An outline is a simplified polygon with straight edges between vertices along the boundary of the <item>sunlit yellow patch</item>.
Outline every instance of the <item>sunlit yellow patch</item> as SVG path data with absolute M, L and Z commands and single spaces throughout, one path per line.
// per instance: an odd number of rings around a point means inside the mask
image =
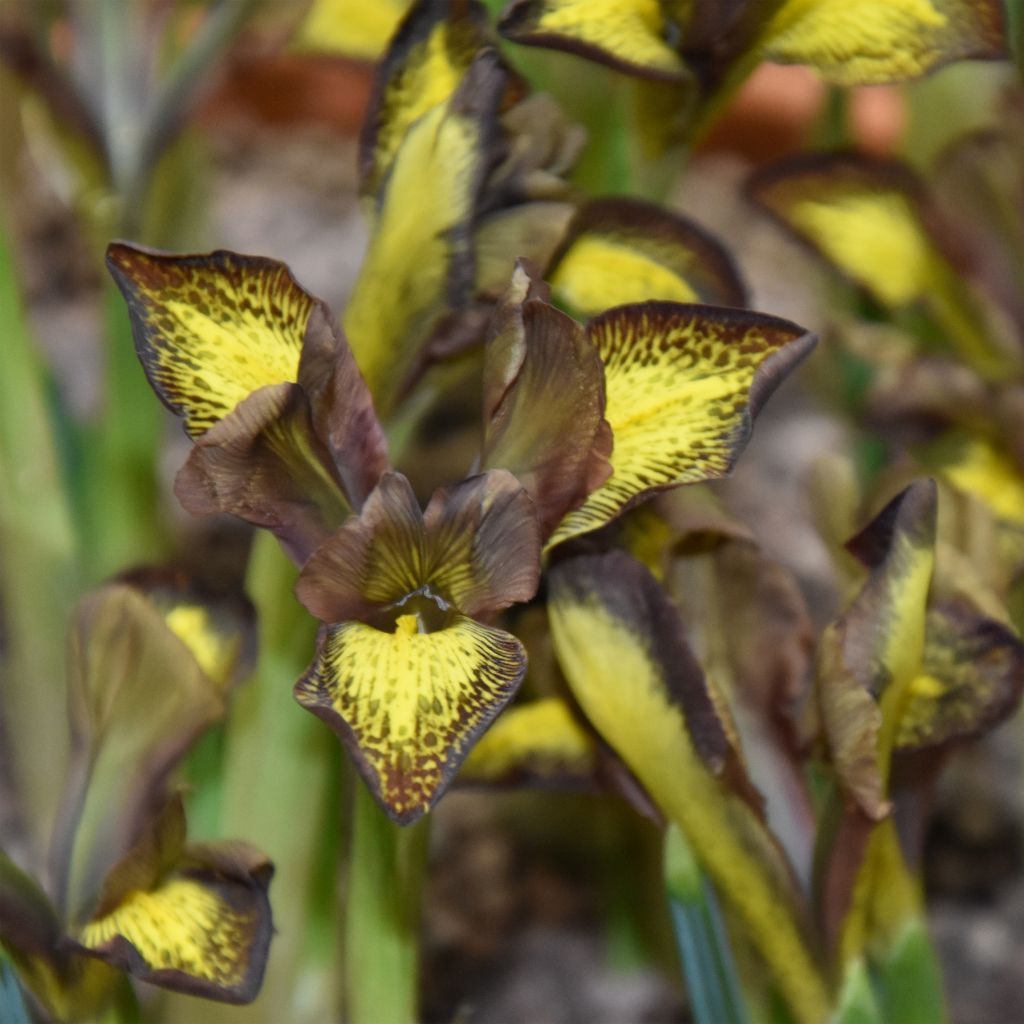
M 787 0 L 766 28 L 760 40 L 763 58 L 780 62 L 808 64 L 818 70 L 826 80 L 838 85 L 867 85 L 917 78 L 945 61 L 975 53 L 985 54 L 998 40 L 997 14 L 990 3 L 971 0 L 836 0 Z
M 176 971 L 223 989 L 239 988 L 244 982 L 249 968 L 247 953 L 259 923 L 259 913 L 255 907 L 243 909 L 233 906 L 211 886 L 190 878 L 172 876 L 152 891 L 137 890 L 109 914 L 85 925 L 77 938 L 88 949 L 101 951 L 119 937 L 129 942 L 144 963 L 146 972 Z
M 916 212 L 905 197 L 896 192 L 863 192 L 797 200 L 784 213 L 795 229 L 805 235 L 843 272 L 865 287 L 887 306 L 900 306 L 918 299 L 928 287 L 932 264 L 932 251 Z
M 715 777 L 695 747 L 679 703 L 671 696 L 664 670 L 653 648 L 653 637 L 634 628 L 597 594 L 584 594 L 574 585 L 567 585 L 557 571 L 552 581 L 550 609 L 552 632 L 559 661 L 574 696 L 590 722 L 627 765 L 670 821 L 681 829 L 722 894 L 731 899 L 759 951 L 772 968 L 797 1017 L 808 1022 L 827 1018 L 825 997 L 816 968 L 791 915 L 787 896 L 754 849 L 757 825 L 750 810 Z
M 472 285 L 469 239 L 458 234 L 473 214 L 483 150 L 482 124 L 476 116 L 456 108 L 453 101 L 431 109 L 410 127 L 397 152 L 372 230 L 371 243 L 344 318 L 345 331 L 357 362 L 380 410 L 388 408 L 446 301 L 451 279 L 467 273 L 463 286 Z
M 978 498 L 990 507 L 998 517 L 1010 523 L 1024 525 L 1024 477 L 1014 461 L 984 438 L 965 435 L 955 435 L 941 440 L 925 453 L 924 461 L 956 488 Z
M 579 50 L 591 56 L 637 72 L 674 77 L 685 74 L 684 62 L 666 40 L 667 27 L 663 6 L 658 0 L 521 0 L 504 15 L 501 27 L 504 34 L 517 41 L 527 43 L 534 41 L 571 50 Z
M 472 750 L 459 774 L 461 780 L 478 782 L 507 780 L 522 776 L 534 779 L 563 780 L 589 779 L 596 765 L 595 743 L 573 716 L 566 702 L 557 698 L 546 698 L 512 708 L 503 714 Z
M 409 5 L 408 0 L 316 0 L 297 32 L 296 43 L 300 48 L 333 53 L 364 60 L 376 60 L 383 55 L 388 43 Z
M 219 252 L 207 256 L 159 257 L 116 242 L 108 249 L 108 263 L 128 303 L 137 350 L 149 380 L 164 402 L 184 418 L 187 431 L 197 437 L 229 413 L 243 399 L 263 385 L 296 381 L 303 338 L 315 300 L 298 286 L 286 266 L 271 260 Z
M 605 366 L 607 405 L 605 415 L 613 431 L 612 476 L 561 522 L 548 546 L 607 524 L 643 494 L 662 488 L 726 475 L 745 442 L 750 420 L 748 404 L 758 369 L 771 356 L 802 335 L 793 325 L 706 308 L 653 304 L 613 310 L 592 322 L 588 330 Z
M 214 682 L 224 682 L 230 677 L 237 662 L 243 638 L 238 632 L 227 632 L 218 626 L 209 608 L 202 605 L 182 603 L 172 608 L 165 616 L 166 624 L 188 648 L 205 674 Z
M 352 746 L 357 762 L 368 783 L 397 821 L 408 822 L 426 812 L 447 785 L 473 741 L 512 696 L 525 670 L 525 652 L 517 639 L 506 633 L 457 614 L 448 626 L 433 632 L 423 632 L 414 615 L 403 615 L 390 633 L 356 621 L 329 628 L 313 670 L 295 687 L 298 701 L 331 723 Z
M 576 241 L 559 262 L 550 280 L 553 300 L 579 317 L 588 318 L 612 306 L 655 299 L 685 303 L 696 301 L 698 296 L 688 282 L 644 252 L 613 240 L 584 235 Z

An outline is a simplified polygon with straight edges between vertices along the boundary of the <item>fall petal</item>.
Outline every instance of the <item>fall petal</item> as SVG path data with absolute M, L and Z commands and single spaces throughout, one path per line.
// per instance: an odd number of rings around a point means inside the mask
M 299 703 L 326 721 L 346 743 L 365 781 L 383 808 L 399 823 L 408 824 L 426 813 L 446 789 L 475 740 L 511 698 L 525 674 L 526 656 L 521 644 L 512 636 L 459 615 L 445 628 L 429 633 L 417 632 L 411 617 L 400 618 L 394 632 L 384 632 L 356 621 L 323 628 L 316 661 L 294 690 Z
M 853 6 L 846 0 L 787 0 L 767 25 L 760 39 L 760 50 L 764 60 L 811 65 L 830 83 L 847 86 L 880 84 L 916 78 L 950 61 L 972 57 L 1000 58 L 1006 56 L 1005 18 L 1002 4 L 995 0 L 862 0 Z
M 110 887 L 97 914 L 75 933 L 77 947 L 143 980 L 159 986 L 229 1003 L 250 1003 L 259 992 L 273 930 L 267 890 L 274 868 L 259 851 L 241 842 L 183 847 L 184 818 L 179 801 L 174 801 L 153 828 L 114 869 L 115 885 Z
M 150 382 L 162 401 L 185 421 L 187 433 L 196 438 L 228 414 L 238 403 L 262 386 L 296 381 L 303 341 L 309 318 L 318 301 L 296 283 L 288 268 L 278 261 L 220 251 L 203 256 L 176 256 L 143 250 L 121 243 L 111 243 L 106 262 L 128 305 L 137 352 Z
M 611 307 L 653 299 L 684 303 L 694 302 L 735 307 L 746 305 L 746 291 L 730 256 L 720 243 L 691 220 L 652 204 L 630 198 L 594 199 L 579 210 L 546 276 L 551 284 L 553 300 L 581 319 L 592 317 Z
M 499 27 L 503 36 L 520 44 L 543 46 L 580 54 L 625 72 L 664 79 L 678 80 L 687 77 L 687 69 L 681 57 L 666 41 L 668 23 L 664 5 L 656 0 L 515 0 L 503 14 Z
M 614 308 L 591 321 L 586 331 L 598 350 L 605 368 L 606 416 L 613 432 L 612 476 L 562 521 L 549 542 L 549 547 L 603 526 L 649 494 L 680 484 L 721 477 L 729 472 L 747 442 L 754 416 L 780 381 L 814 346 L 814 336 L 788 321 L 759 314 L 709 307 L 654 302 Z

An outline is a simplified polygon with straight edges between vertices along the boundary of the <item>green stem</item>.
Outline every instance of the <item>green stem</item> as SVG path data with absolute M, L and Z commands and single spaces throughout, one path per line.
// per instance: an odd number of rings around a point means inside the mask
M 3 371 L 0 375 L 0 565 L 0 596 L 4 617 L 2 717 L 7 753 L 24 809 L 30 817 L 30 832 L 39 853 L 47 842 L 59 798 L 67 747 L 64 676 L 64 634 L 77 587 L 75 536 L 45 396 L 44 373 L 23 316 L 11 248 L 0 225 L 0 303 L 3 337 Z
M 231 1012 L 233 1023 L 296 1020 L 298 1001 L 307 990 L 306 980 L 316 966 L 306 963 L 306 935 L 311 912 L 312 884 L 321 844 L 332 839 L 330 832 L 338 827 L 330 803 L 330 774 L 337 769 L 331 750 L 337 744 L 330 731 L 293 701 L 292 686 L 313 656 L 315 623 L 291 593 L 297 573 L 269 532 L 256 534 L 246 587 L 259 613 L 260 658 L 256 675 L 236 696 L 225 732 L 219 836 L 247 840 L 262 849 L 274 863 L 275 873 L 270 892 L 276 930 L 261 994 L 254 1003 Z M 168 1019 L 190 1024 L 220 1024 L 224 1019 L 224 1008 L 183 997 L 168 1000 Z M 302 998 L 303 1020 L 331 1019 L 334 1015 L 330 1006 L 311 1006 Z
M 690 846 L 677 828 L 670 827 L 666 836 L 665 857 L 665 877 L 671 911 L 691 1003 L 697 1024 L 746 1024 L 749 1018 L 729 940 L 722 922 L 715 892 Z
M 388 819 L 361 782 L 357 783 L 354 798 L 351 855 L 347 894 L 345 976 L 349 1024 L 412 1024 L 417 1019 L 418 961 L 421 897 L 428 843 L 428 817 L 410 827 L 401 828 Z
M 82 485 L 85 503 L 83 547 L 90 580 L 96 580 L 140 561 L 154 562 L 167 552 L 167 542 L 162 525 L 161 502 L 155 473 L 163 416 L 159 405 L 151 394 L 137 360 L 126 308 L 113 284 L 108 284 L 104 295 L 107 333 L 104 409 L 101 420 L 85 430 Z

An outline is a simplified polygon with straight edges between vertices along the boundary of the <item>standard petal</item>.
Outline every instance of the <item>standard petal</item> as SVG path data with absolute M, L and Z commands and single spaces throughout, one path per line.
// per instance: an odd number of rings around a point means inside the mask
M 516 279 L 496 317 L 497 330 L 488 344 L 485 358 L 485 424 L 482 467 L 502 467 L 517 475 L 532 497 L 545 535 L 549 534 L 568 511 L 580 505 L 589 493 L 605 481 L 610 474 L 611 430 L 605 418 L 604 372 L 598 351 L 576 322 L 546 303 L 516 291 Z
M 622 552 L 565 559 L 550 570 L 550 614 L 556 651 L 573 695 L 596 730 L 628 766 L 666 817 L 684 833 L 704 867 L 745 925 L 748 936 L 771 969 L 796 1018 L 809 1022 L 827 1017 L 827 999 L 820 972 L 800 930 L 789 874 L 769 834 L 745 797 L 749 787 L 707 682 L 682 638 L 682 623 L 668 598 L 647 571 Z
M 497 111 L 507 81 L 494 51 L 481 51 L 449 100 L 431 107 L 411 125 L 402 138 L 378 199 L 369 249 L 344 317 L 345 331 L 358 364 L 381 410 L 388 410 L 400 392 L 410 382 L 424 356 L 424 348 L 443 313 L 472 299 L 475 275 L 472 248 L 472 220 L 498 130 Z
M 682 80 L 688 77 L 687 69 L 680 55 L 668 44 L 669 26 L 665 5 L 657 0 L 516 0 L 506 10 L 499 25 L 502 35 L 520 44 L 543 46 L 579 54 L 625 72 L 662 79 Z
M 299 565 L 353 512 L 327 447 L 314 430 L 308 397 L 297 384 L 277 384 L 260 388 L 199 438 L 175 481 L 175 493 L 184 508 L 194 514 L 227 513 L 272 531 Z
M 458 775 L 458 783 L 524 786 L 589 787 L 594 786 L 598 771 L 598 748 L 593 736 L 577 721 L 565 700 L 551 697 L 533 701 L 506 710 L 471 751 Z
M 967 58 L 999 58 L 1007 56 L 1004 7 L 998 0 L 860 0 L 855 5 L 846 0 L 787 0 L 762 32 L 759 48 L 763 60 L 811 65 L 830 83 L 849 86 L 881 84 L 917 78 L 950 61 Z
M 540 529 L 530 497 L 516 477 L 504 470 L 495 469 L 434 493 L 424 514 L 428 560 L 426 585 L 468 616 L 490 615 L 513 604 L 530 600 L 536 592 L 540 577 Z
M 250 1003 L 259 992 L 273 929 L 267 890 L 274 868 L 258 850 L 243 843 L 220 843 L 182 848 L 184 819 L 179 800 L 175 800 L 154 827 L 115 868 L 95 915 L 74 934 L 80 949 L 151 984 L 229 1003 Z M 168 822 L 169 816 L 177 819 L 178 827 Z
M 187 432 L 196 438 L 226 416 L 241 400 L 265 385 L 297 381 L 303 341 L 311 313 L 319 302 L 297 284 L 286 265 L 273 260 L 219 251 L 206 255 L 178 256 L 153 252 L 116 242 L 107 247 L 107 264 L 127 302 L 137 352 L 150 383 L 163 402 L 184 421 Z
M 720 242 L 693 221 L 655 205 L 635 199 L 615 198 L 592 200 L 579 210 L 546 275 L 551 285 L 553 301 L 581 319 L 593 317 L 612 306 L 641 302 L 651 299 L 737 307 L 746 305 L 746 290 L 731 257 Z
M 889 810 L 886 794 L 890 758 L 903 706 L 920 671 L 924 649 L 927 599 L 933 573 L 937 502 L 934 482 L 928 480 L 913 484 L 895 498 L 849 546 L 871 569 L 870 577 L 846 613 L 827 630 L 821 642 L 817 674 L 818 698 L 824 729 L 841 785 L 871 818 L 882 818 Z
M 428 560 L 422 513 L 408 480 L 399 473 L 386 473 L 366 502 L 359 517 L 351 519 L 321 545 L 305 563 L 296 586 L 297 597 L 312 614 L 326 622 L 338 623 L 353 618 L 366 618 L 420 589 L 426 583 Z
M 394 820 L 405 825 L 424 815 L 443 793 L 475 740 L 509 701 L 525 675 L 526 653 L 514 636 L 459 615 L 448 627 L 431 633 L 418 633 L 413 616 L 400 618 L 394 632 L 384 632 L 356 621 L 322 629 L 317 658 L 294 689 L 299 703 L 326 721 L 347 745 L 362 776 L 380 804 Z
M 607 400 L 606 416 L 614 437 L 611 478 L 591 494 L 581 507 L 568 514 L 551 537 L 550 546 L 604 525 L 648 495 L 676 485 L 719 477 L 728 473 L 748 440 L 754 416 L 780 381 L 812 348 L 816 338 L 796 325 L 774 317 L 721 308 L 654 302 L 614 308 L 591 321 L 586 328 L 604 363 Z

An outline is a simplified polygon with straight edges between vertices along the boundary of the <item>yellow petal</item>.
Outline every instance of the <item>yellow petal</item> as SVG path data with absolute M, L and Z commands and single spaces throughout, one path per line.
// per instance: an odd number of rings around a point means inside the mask
M 761 35 L 761 58 L 782 63 L 805 63 L 817 69 L 827 81 L 839 85 L 870 85 L 916 78 L 947 62 L 968 57 L 1000 57 L 1005 55 L 1005 30 L 1002 6 L 997 0 L 856 0 L 787 0 Z
M 393 632 L 384 632 L 356 621 L 324 629 L 314 665 L 295 687 L 297 701 L 330 724 L 348 746 L 365 781 L 389 815 L 404 825 L 423 815 L 443 793 L 475 740 L 511 698 L 525 673 L 526 656 L 521 644 L 511 635 L 458 614 L 447 627 L 431 633 L 420 633 L 413 615 L 400 617 Z
M 593 739 L 574 717 L 565 701 L 558 698 L 546 698 L 511 708 L 505 712 L 474 747 L 459 773 L 459 782 L 564 785 L 592 782 L 597 766 L 597 749 Z
M 184 815 L 179 798 L 174 798 L 146 833 L 112 871 L 96 914 L 74 934 L 78 945 L 87 952 L 146 981 L 172 989 L 230 1003 L 246 1003 L 255 998 L 261 984 L 273 928 L 267 890 L 274 868 L 258 850 L 243 843 L 221 843 L 184 847 Z
M 805 157 L 766 172 L 752 180 L 750 188 L 756 200 L 857 284 L 869 291 L 881 304 L 896 308 L 918 300 L 929 288 L 938 256 L 922 222 L 920 186 L 903 165 L 854 157 Z
M 204 256 L 174 256 L 141 250 L 120 242 L 109 246 L 106 261 L 127 302 L 138 355 L 153 388 L 168 407 L 184 419 L 187 432 L 196 438 L 225 416 L 248 395 L 265 385 L 297 381 L 302 344 L 312 310 L 320 303 L 298 285 L 285 265 L 277 261 L 220 251 Z
M 919 455 L 922 463 L 956 488 L 980 499 L 1002 520 L 1010 524 L 1024 525 L 1024 475 L 1013 460 L 991 442 L 983 437 L 959 433 L 949 433 Z
M 303 49 L 340 54 L 344 56 L 373 61 L 382 56 L 409 5 L 409 0 L 317 0 L 298 29 L 296 44 Z
M 482 53 L 448 102 L 432 107 L 414 122 L 401 140 L 380 198 L 367 255 L 343 321 L 353 353 L 380 410 L 386 411 L 415 369 L 430 334 L 444 310 L 471 296 L 474 280 L 470 225 L 486 163 L 487 151 L 505 79 L 492 52 Z
M 683 303 L 701 302 L 713 305 L 744 306 L 745 292 L 728 252 L 711 236 L 684 217 L 639 200 L 617 198 L 592 201 L 580 210 L 570 227 L 564 244 L 547 276 L 551 286 L 553 301 L 581 320 L 593 317 L 610 307 L 654 299 Z
M 361 190 L 364 194 L 375 195 L 412 126 L 418 119 L 451 99 L 480 49 L 489 44 L 486 14 L 479 4 L 462 0 L 415 4 L 392 39 L 377 76 L 373 104 L 367 114 L 360 150 Z M 359 7 L 375 7 L 378 3 L 356 0 Z
M 796 1018 L 807 1023 L 827 1019 L 827 1001 L 819 970 L 800 934 L 784 869 L 778 868 L 777 853 L 756 815 L 717 774 L 707 755 L 717 750 L 724 759 L 728 741 L 701 674 L 682 638 L 682 624 L 667 598 L 648 572 L 620 551 L 601 556 L 584 556 L 561 562 L 551 570 L 549 609 L 556 652 L 574 697 L 594 727 L 635 775 L 667 818 L 682 831 L 721 893 L 729 900 L 761 956 L 768 963 Z
M 550 546 L 604 525 L 648 494 L 677 485 L 726 475 L 747 442 L 753 417 L 784 375 L 813 347 L 814 337 L 786 320 L 734 310 L 655 302 L 612 309 L 589 323 L 588 332 L 598 349 L 605 367 L 607 403 L 606 415 L 614 436 L 611 478 L 589 496 L 584 504 L 566 516 L 549 542 Z
M 663 4 L 655 0 L 516 0 L 505 13 L 499 26 L 503 35 L 521 44 L 545 46 L 577 53 L 624 71 L 661 78 L 678 79 L 686 76 L 686 67 L 681 57 L 666 41 L 669 27 Z

